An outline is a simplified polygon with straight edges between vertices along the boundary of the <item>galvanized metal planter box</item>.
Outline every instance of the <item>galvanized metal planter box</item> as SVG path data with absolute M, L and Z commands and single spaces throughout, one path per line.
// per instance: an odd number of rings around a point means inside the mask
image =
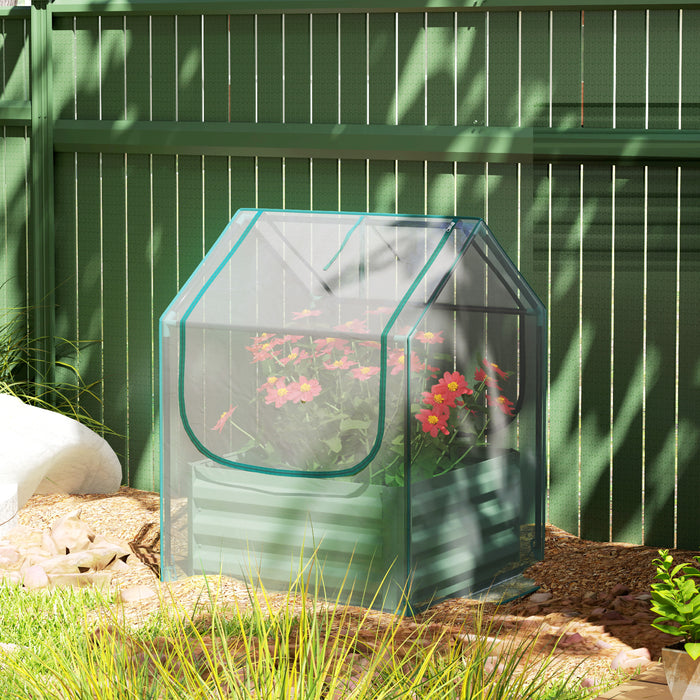
M 472 593 L 516 575 L 543 554 L 544 432 L 544 309 L 481 220 L 250 210 L 240 211 L 162 318 L 162 569 L 166 578 L 214 572 L 260 581 L 271 589 L 285 589 L 312 560 L 323 581 L 325 595 L 385 609 L 420 609 L 443 597 Z

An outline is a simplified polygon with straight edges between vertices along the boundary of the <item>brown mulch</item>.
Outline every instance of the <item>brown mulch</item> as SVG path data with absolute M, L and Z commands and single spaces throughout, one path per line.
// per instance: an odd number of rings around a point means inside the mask
M 649 626 L 654 616 L 649 611 L 648 593 L 655 571 L 652 561 L 658 552 L 656 548 L 619 543 L 596 543 L 583 540 L 549 524 L 546 531 L 545 559 L 523 572 L 540 586 L 538 593 L 552 593 L 551 599 L 536 604 L 528 597 L 499 606 L 484 604 L 485 617 L 497 627 L 523 638 L 537 637 L 536 650 L 545 656 L 557 646 L 563 670 L 575 669 L 575 675 L 610 679 L 610 664 L 621 652 L 646 646 L 654 660 L 659 658 L 661 648 L 670 638 Z M 116 590 L 146 584 L 160 593 L 159 597 L 123 604 L 122 611 L 128 621 L 137 623 L 164 605 L 172 609 L 175 604 L 191 609 L 204 598 L 202 576 L 166 584 L 160 583 L 156 576 L 158 557 L 159 494 L 123 487 L 115 494 L 91 496 L 44 495 L 32 497 L 19 514 L 20 524 L 46 530 L 58 517 L 78 508 L 82 509 L 81 517 L 99 533 L 131 543 L 136 555 L 130 557 L 126 571 L 115 572 L 112 585 Z M 427 622 L 446 627 L 457 633 L 464 622 L 472 619 L 478 606 L 474 599 L 458 598 L 441 602 L 412 621 L 403 622 L 409 628 L 415 628 L 415 623 Z M 248 591 L 242 582 L 227 576 L 216 582 L 218 604 L 248 605 Z M 677 560 L 687 561 L 698 552 L 671 550 Z M 270 596 L 272 606 L 288 604 L 287 595 L 281 594 Z M 381 612 L 369 614 L 379 624 L 386 618 Z

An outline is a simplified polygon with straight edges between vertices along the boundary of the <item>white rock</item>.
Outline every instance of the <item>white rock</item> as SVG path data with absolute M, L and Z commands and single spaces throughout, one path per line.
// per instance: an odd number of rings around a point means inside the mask
M 5 568 L 10 566 L 19 562 L 20 558 L 20 554 L 16 547 L 9 546 L 0 547 L 0 568 Z
M 51 529 L 51 536 L 59 553 L 72 553 L 84 550 L 88 548 L 95 538 L 95 532 L 89 525 L 80 519 L 81 510 L 79 509 L 68 514 L 54 523 Z
M 25 587 L 32 589 L 38 589 L 48 586 L 49 582 L 46 572 L 40 565 L 33 565 L 23 571 L 22 580 Z
M 123 602 L 136 602 L 149 599 L 158 596 L 158 593 L 152 588 L 148 586 L 139 584 L 123 588 L 119 591 L 118 598 Z
M 26 526 L 18 525 L 5 534 L 4 539 L 13 546 L 20 548 L 41 547 L 42 545 L 43 533 L 38 530 L 34 530 Z

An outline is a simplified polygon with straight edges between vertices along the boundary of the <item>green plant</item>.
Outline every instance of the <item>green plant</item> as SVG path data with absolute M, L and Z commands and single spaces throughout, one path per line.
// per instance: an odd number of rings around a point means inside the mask
M 697 584 L 700 579 L 700 571 L 695 564 L 689 562 L 673 565 L 673 558 L 666 549 L 659 549 L 660 557 L 653 560 L 656 567 L 655 583 L 651 584 L 651 611 L 659 616 L 651 623 L 653 627 L 663 632 L 684 638 L 686 651 L 694 660 L 700 657 L 700 595 Z M 695 556 L 695 560 L 700 563 L 700 556 Z
M 31 405 L 55 411 L 74 419 L 101 434 L 114 434 L 103 422 L 89 413 L 85 407 L 85 399 L 89 399 L 93 404 L 101 405 L 101 400 L 95 391 L 100 382 L 85 383 L 74 360 L 79 351 L 99 341 L 82 341 L 78 343 L 62 338 L 57 338 L 55 366 L 68 378 L 60 381 L 51 381 L 40 378 L 49 375 L 49 359 L 42 356 L 39 347 L 39 339 L 31 337 L 27 324 L 28 308 L 0 308 L 0 393 L 12 395 Z

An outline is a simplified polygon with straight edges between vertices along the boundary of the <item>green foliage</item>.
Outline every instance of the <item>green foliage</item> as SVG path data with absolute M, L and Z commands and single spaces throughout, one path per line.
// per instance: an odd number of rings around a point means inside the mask
M 98 697 L 102 700 L 185 700 L 266 700 L 270 698 L 302 700 L 387 700 L 405 698 L 445 700 L 481 699 L 580 700 L 601 692 L 581 688 L 573 673 L 558 676 L 555 657 L 537 658 L 533 652 L 535 639 L 522 643 L 484 622 L 480 608 L 468 630 L 455 637 L 427 623 L 407 626 L 399 615 L 382 617 L 381 624 L 372 613 L 321 599 L 322 579 L 293 581 L 286 599 L 270 596 L 261 585 L 229 608 L 218 603 L 218 590 L 209 587 L 190 616 L 166 602 L 158 613 L 137 627 L 130 626 L 120 612 L 107 606 L 111 601 L 94 592 L 63 590 L 30 592 L 17 587 L 0 588 L 1 642 L 21 645 L 19 652 L 0 649 L 0 683 L 6 700 L 86 700 Z
M 651 625 L 662 632 L 685 638 L 685 651 L 694 659 L 700 658 L 700 593 L 697 585 L 700 575 L 700 571 L 695 564 L 688 562 L 673 566 L 673 558 L 667 550 L 659 549 L 660 558 L 652 560 L 656 567 L 655 583 L 651 585 L 651 611 L 658 615 Z M 696 561 L 700 563 L 700 556 L 695 556 Z
M 55 411 L 74 419 L 101 434 L 113 433 L 103 422 L 87 412 L 84 403 L 87 398 L 94 404 L 101 405 L 101 400 L 96 392 L 100 382 L 85 383 L 75 362 L 75 358 L 80 350 L 100 341 L 81 341 L 80 343 L 57 337 L 55 366 L 72 379 L 58 382 L 43 380 L 38 377 L 49 375 L 49 359 L 42 357 L 39 347 L 39 339 L 32 338 L 29 333 L 27 320 L 28 312 L 26 308 L 0 309 L 0 393 L 12 395 L 31 405 Z

